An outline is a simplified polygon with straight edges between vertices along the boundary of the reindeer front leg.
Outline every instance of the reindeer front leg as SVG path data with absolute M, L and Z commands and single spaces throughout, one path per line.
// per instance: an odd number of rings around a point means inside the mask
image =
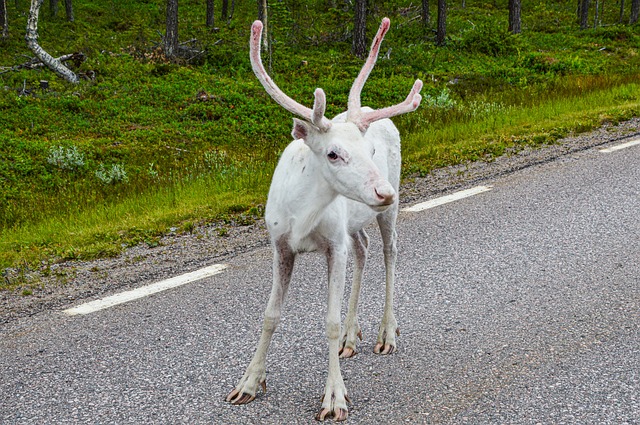
M 274 245 L 273 276 L 273 283 L 271 292 L 265 312 L 261 336 L 254 356 L 237 386 L 226 397 L 226 401 L 237 405 L 249 403 L 254 400 L 259 386 L 266 392 L 266 356 L 274 332 L 280 320 L 282 307 L 290 282 L 295 256 L 291 251 L 285 238 L 281 238 Z
M 340 321 L 341 303 L 345 284 L 346 266 L 348 251 L 346 244 L 332 245 L 327 251 L 327 257 L 329 273 L 328 302 L 326 325 L 329 353 L 328 374 L 323 397 L 322 408 L 315 418 L 319 421 L 332 417 L 338 422 L 347 419 L 348 413 L 347 402 L 348 398 L 346 388 L 344 384 L 340 368 L 339 359 L 340 331 Z

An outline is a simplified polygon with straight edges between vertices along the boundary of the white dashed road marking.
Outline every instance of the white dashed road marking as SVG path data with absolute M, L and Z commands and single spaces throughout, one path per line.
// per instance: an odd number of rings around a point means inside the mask
M 640 139 L 636 139 L 620 144 L 608 148 L 600 149 L 600 152 L 605 153 L 609 153 L 617 151 L 623 149 L 638 145 L 640 145 Z
M 63 311 L 66 314 L 71 316 L 88 314 L 151 295 L 165 290 L 174 288 L 208 277 L 221 273 L 228 266 L 224 264 L 217 264 L 161 281 L 142 287 L 110 296 L 83 304 Z M 418 212 L 451 202 L 482 193 L 491 190 L 492 186 L 479 186 L 465 190 L 417 204 L 413 206 L 402 209 L 402 211 L 411 212 Z
M 473 188 L 456 192 L 452 194 L 437 198 L 411 206 L 412 207 L 403 208 L 402 211 L 409 212 L 417 212 L 432 208 L 451 202 L 482 193 L 490 190 L 493 188 L 490 186 L 478 186 Z
M 84 315 L 88 314 L 134 300 L 169 289 L 178 287 L 188 283 L 218 274 L 228 267 L 224 264 L 216 264 L 195 271 L 161 281 L 142 287 L 83 304 L 63 311 L 66 315 Z

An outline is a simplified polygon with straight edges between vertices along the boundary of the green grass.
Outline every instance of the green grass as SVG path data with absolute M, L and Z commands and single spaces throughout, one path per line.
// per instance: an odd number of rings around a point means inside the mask
M 260 215 L 277 158 L 290 139 L 291 115 L 270 100 L 250 70 L 247 43 L 256 4 L 238 3 L 232 23 L 217 21 L 218 32 L 204 27 L 204 5 L 192 0 L 180 2 L 180 39 L 191 40 L 206 52 L 194 63 L 166 60 L 157 47 L 163 27 L 164 1 L 110 2 L 75 1 L 76 23 L 67 23 L 62 14 L 54 19 L 43 7 L 39 28 L 41 45 L 55 56 L 82 50 L 88 59 L 74 71 L 95 77 L 70 86 L 45 69 L 12 71 L 0 74 L 0 269 L 13 268 L 21 273 L 59 261 L 117 255 L 125 248 L 142 242 L 154 247 L 169 229 L 190 232 L 199 224 L 250 220 Z M 617 25 L 618 4 L 606 2 L 601 28 L 578 30 L 572 1 L 526 3 L 523 9 L 523 33 L 516 36 L 506 33 L 506 0 L 468 1 L 466 8 L 450 5 L 447 46 L 435 48 L 433 31 L 421 28 L 418 8 L 408 1 L 378 3 L 372 8 L 367 31 L 372 37 L 382 16 L 390 16 L 393 25 L 381 48 L 390 58 L 379 60 L 363 92 L 363 104 L 379 108 L 403 100 L 416 77 L 425 80 L 423 105 L 417 112 L 394 119 L 403 137 L 403 176 L 424 175 L 435 168 L 500 155 L 509 149 L 553 143 L 563 136 L 640 115 L 639 26 Z M 311 104 L 314 87 L 324 87 L 328 98 L 327 116 L 344 111 L 349 89 L 363 62 L 350 54 L 351 11 L 339 8 L 327 11 L 325 2 L 294 3 L 272 1 L 270 18 L 273 35 L 272 76 L 286 93 L 305 104 Z M 23 40 L 26 6 L 8 2 L 11 39 L 0 42 L 0 66 L 14 66 L 30 55 Z M 21 279 L 5 280 L 0 288 L 18 287 Z M 49 80 L 49 89 L 39 89 L 39 80 Z
M 217 168 L 218 173 L 195 177 L 167 187 L 160 186 L 141 191 L 134 196 L 124 197 L 116 202 L 106 202 L 91 208 L 85 207 L 64 216 L 55 216 L 4 230 L 2 234 L 2 247 L 0 261 L 6 264 L 34 264 L 43 258 L 70 259 L 89 259 L 118 255 L 124 247 L 142 243 L 152 245 L 157 244 L 157 239 L 171 228 L 177 226 L 187 231 L 192 230 L 194 223 L 237 220 L 240 215 L 256 216 L 260 210 L 254 207 L 264 202 L 264 194 L 268 189 L 272 165 L 257 161 L 249 161 Z
M 457 108 L 459 116 L 452 120 L 452 111 L 440 122 L 431 117 L 431 126 L 423 126 L 424 114 L 406 118 L 406 129 L 408 134 L 403 141 L 404 176 L 416 174 L 423 175 L 435 168 L 471 160 L 488 159 L 501 155 L 508 149 L 518 149 L 524 146 L 537 146 L 554 143 L 569 134 L 590 131 L 606 123 L 615 123 L 640 115 L 640 84 L 633 78 L 623 80 L 591 77 L 564 82 L 552 88 L 547 99 L 539 99 L 533 103 L 516 105 L 505 102 L 489 102 L 479 101 L 469 106 Z

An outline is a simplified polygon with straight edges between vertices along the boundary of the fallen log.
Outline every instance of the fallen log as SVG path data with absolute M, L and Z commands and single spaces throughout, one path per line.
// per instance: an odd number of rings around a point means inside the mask
M 44 0 L 32 0 L 27 25 L 25 39 L 28 46 L 39 60 L 50 69 L 67 81 L 76 84 L 79 82 L 78 76 L 68 68 L 59 60 L 53 57 L 42 48 L 38 43 L 38 34 L 37 29 L 39 10 Z

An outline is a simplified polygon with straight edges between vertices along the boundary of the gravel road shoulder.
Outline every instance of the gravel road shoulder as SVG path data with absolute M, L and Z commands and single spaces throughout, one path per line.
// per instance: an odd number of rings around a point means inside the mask
M 151 248 L 146 245 L 140 245 L 127 250 L 118 257 L 91 261 L 70 261 L 52 266 L 48 276 L 31 276 L 42 284 L 39 289 L 34 289 L 31 295 L 22 295 L 20 291 L 0 291 L 0 325 L 47 310 L 61 310 L 83 299 L 95 299 L 111 293 L 141 286 L 169 277 L 191 271 L 214 263 L 218 263 L 237 254 L 268 245 L 268 235 L 263 221 L 259 220 L 255 224 L 228 228 L 224 236 L 219 235 L 218 228 L 212 226 L 199 227 L 189 234 L 169 234 L 161 239 L 159 246 Z M 409 179 L 403 183 L 401 190 L 401 204 L 408 204 L 421 201 L 477 184 L 521 169 L 556 160 L 570 154 L 640 134 L 640 117 L 617 125 L 606 125 L 596 131 L 566 138 L 556 144 L 533 149 L 529 148 L 511 152 L 489 161 L 479 161 L 435 170 L 426 177 Z

